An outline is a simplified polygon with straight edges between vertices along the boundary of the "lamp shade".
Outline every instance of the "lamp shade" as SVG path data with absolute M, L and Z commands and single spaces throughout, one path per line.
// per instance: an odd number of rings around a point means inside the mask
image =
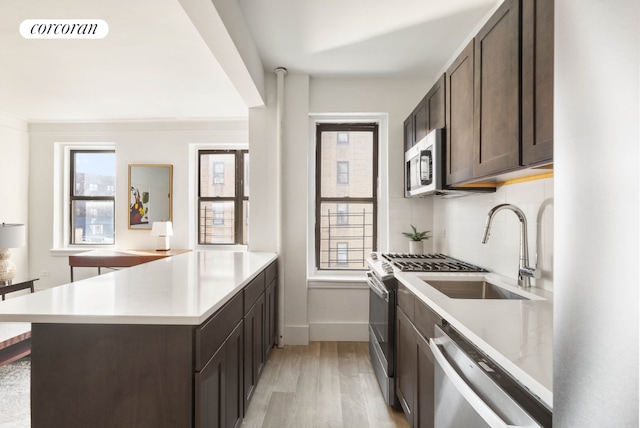
M 173 234 L 172 226 L 172 222 L 168 221 L 163 221 L 159 222 L 153 222 L 152 229 L 152 235 L 157 236 L 172 236 Z
M 16 224 L 2 223 L 0 226 L 0 248 L 15 248 L 24 246 L 26 244 L 25 237 L 25 226 L 22 224 Z

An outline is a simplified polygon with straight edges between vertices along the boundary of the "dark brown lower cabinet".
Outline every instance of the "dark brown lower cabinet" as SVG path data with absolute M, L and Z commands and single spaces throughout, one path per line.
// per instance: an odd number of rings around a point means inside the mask
M 429 338 L 433 336 L 433 327 L 440 320 L 430 309 L 416 299 L 414 321 L 417 325 L 413 323 L 401 308 L 397 307 L 397 341 L 396 392 L 398 396 L 403 410 L 411 427 L 428 428 L 434 427 L 434 383 L 435 361 L 428 343 Z M 425 334 L 418 330 L 431 332 Z
M 271 351 L 277 343 L 277 278 L 274 278 L 267 287 L 265 294 L 265 332 L 266 330 L 264 347 L 265 357 L 265 361 L 268 360 Z
M 267 359 L 268 353 L 276 338 L 276 272 L 274 263 L 256 277 L 201 325 L 32 324 L 31 413 L 32 426 L 36 428 L 114 427 L 157 428 L 191 427 L 202 428 L 235 428 L 240 426 Z
M 121 427 L 156 428 L 189 427 L 193 425 L 193 326 L 145 325 L 55 324 L 32 323 L 31 386 L 31 426 L 35 428 L 80 428 L 89 427 L 104 428 Z
M 434 386 L 435 360 L 430 348 L 427 340 L 416 331 L 417 358 L 416 356 L 417 364 L 416 406 L 416 410 L 414 418 L 414 427 L 426 428 L 430 428 L 434 427 Z
M 411 322 L 403 310 L 397 307 L 396 326 L 397 334 L 396 341 L 397 350 L 396 359 L 396 392 L 402 408 L 406 416 L 410 426 L 414 427 L 415 409 L 416 369 L 416 342 L 415 331 Z
M 265 296 L 263 293 L 245 315 L 244 320 L 244 381 L 243 408 L 246 413 L 250 402 L 253 397 L 258 381 L 264 367 L 265 361 L 264 342 L 265 344 L 265 325 L 264 321 L 265 313 Z
M 241 385 L 243 380 L 243 366 L 242 362 L 244 341 L 243 336 L 243 321 L 240 321 L 228 338 L 202 370 L 195 375 L 195 427 L 212 428 L 222 427 L 235 428 L 241 425 L 243 417 L 243 407 L 244 403 Z

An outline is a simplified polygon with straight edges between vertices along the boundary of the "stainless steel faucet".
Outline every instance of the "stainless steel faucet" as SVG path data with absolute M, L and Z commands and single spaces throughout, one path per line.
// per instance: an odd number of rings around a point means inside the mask
M 518 286 L 525 288 L 531 287 L 530 278 L 540 278 L 541 275 L 539 269 L 529 267 L 528 240 L 527 237 L 527 221 L 524 212 L 516 206 L 511 204 L 499 204 L 491 209 L 488 214 L 481 243 L 485 244 L 488 242 L 492 220 L 495 214 L 500 211 L 506 209 L 513 211 L 517 216 L 520 221 L 521 229 L 519 261 L 518 280 Z

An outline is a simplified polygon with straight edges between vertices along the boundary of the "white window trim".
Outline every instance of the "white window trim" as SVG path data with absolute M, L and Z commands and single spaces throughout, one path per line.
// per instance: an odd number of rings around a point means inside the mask
M 53 247 L 51 251 L 52 255 L 65 255 L 96 249 L 112 249 L 117 247 L 117 232 L 113 245 L 104 245 L 70 244 L 68 237 L 70 236 L 70 175 L 70 165 L 71 161 L 70 154 L 72 150 L 116 150 L 116 144 L 104 142 L 96 143 L 87 142 L 75 143 L 54 143 L 53 193 L 54 197 L 53 206 Z M 115 231 L 117 231 L 118 214 L 114 220 Z M 116 214 L 118 208 L 117 193 L 116 193 Z M 119 178 L 116 174 L 116 189 Z
M 249 150 L 249 143 L 193 143 L 189 145 L 189 171 L 188 208 L 189 212 L 188 217 L 192 219 L 189 223 L 189 248 L 194 248 L 197 250 L 220 251 L 248 251 L 248 245 L 232 244 L 213 245 L 209 244 L 208 245 L 198 244 L 198 212 L 197 208 L 198 204 L 198 164 L 199 160 L 198 156 L 200 150 Z
M 318 283 L 336 283 L 361 282 L 365 276 L 364 271 L 326 270 L 317 270 L 315 266 L 315 217 L 316 187 L 315 183 L 316 167 L 316 125 L 323 123 L 378 123 L 378 175 L 377 198 L 378 207 L 377 224 L 377 247 L 379 251 L 388 247 L 388 209 L 389 190 L 388 185 L 388 113 L 358 113 L 350 114 L 328 113 L 326 114 L 311 114 L 309 122 L 309 146 L 307 163 L 308 167 L 307 243 L 307 280 L 315 282 L 314 288 L 323 287 Z

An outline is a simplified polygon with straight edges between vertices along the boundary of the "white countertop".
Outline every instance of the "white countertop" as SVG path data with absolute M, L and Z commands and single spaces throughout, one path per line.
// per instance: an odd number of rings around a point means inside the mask
M 520 294 L 525 291 L 516 286 L 515 282 L 495 274 L 467 273 L 463 274 L 413 273 L 395 271 L 396 278 L 451 325 L 501 366 L 550 407 L 553 405 L 552 381 L 553 377 L 553 293 L 533 287 L 530 290 L 532 300 L 464 299 L 450 298 L 429 285 L 425 281 L 454 276 L 478 277 L 487 276 L 490 281 Z
M 214 251 L 193 251 L 68 284 L 59 286 L 0 302 L 0 322 L 127 324 L 200 325 L 260 272 L 276 259 L 276 253 Z

